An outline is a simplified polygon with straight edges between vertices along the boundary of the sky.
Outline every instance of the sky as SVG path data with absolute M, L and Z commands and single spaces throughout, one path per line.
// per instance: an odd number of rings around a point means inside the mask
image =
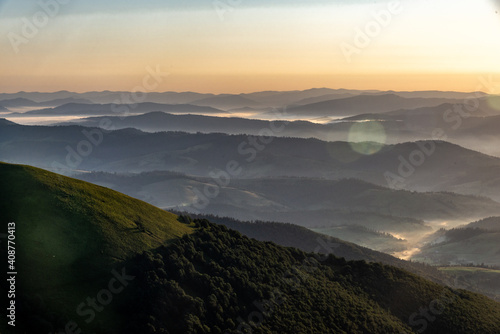
M 486 0 L 417 0 L 383 1 L 353 0 L 349 1 L 321 0 L 298 1 L 230 0 L 158 0 L 140 1 L 118 0 L 0 0 L 0 92 L 37 91 L 60 91 L 139 90 L 149 73 L 148 69 L 162 69 L 163 77 L 151 91 L 192 91 L 212 93 L 242 93 L 256 91 L 306 89 L 316 87 L 393 90 L 440 90 L 473 91 L 480 88 L 481 78 L 491 77 L 500 82 L 500 48 L 497 43 L 500 32 L 500 1 Z

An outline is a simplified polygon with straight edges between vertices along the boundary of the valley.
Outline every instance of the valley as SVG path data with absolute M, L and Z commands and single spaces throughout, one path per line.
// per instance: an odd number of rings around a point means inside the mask
M 468 1 L 434 1 L 298 0 L 134 1 L 0 0 L 0 177 L 0 310 L 0 334 L 500 334 L 500 49 L 496 43 L 500 30 L 500 0 Z
M 500 299 L 496 282 L 499 250 L 498 219 L 500 212 L 500 193 L 497 188 L 500 160 L 488 149 L 478 152 L 470 147 L 469 135 L 482 144 L 490 140 L 485 129 L 496 119 L 491 108 L 484 107 L 485 115 L 465 119 L 460 128 L 436 139 L 426 128 L 451 126 L 449 121 L 429 123 L 429 117 L 442 118 L 449 108 L 449 93 L 441 97 L 407 97 L 370 93 L 350 92 L 362 101 L 393 99 L 397 108 L 404 102 L 412 105 L 413 109 L 360 114 L 352 116 L 340 115 L 338 120 L 319 122 L 320 112 L 310 114 L 300 121 L 294 119 L 301 109 L 297 106 L 274 109 L 287 94 L 270 94 L 265 101 L 248 107 L 249 98 L 221 97 L 179 104 L 145 102 L 137 107 L 117 106 L 133 111 L 133 115 L 116 115 L 105 99 L 66 104 L 47 109 L 32 109 L 0 121 L 0 157 L 4 162 L 34 166 L 104 187 L 69 207 L 70 216 L 47 216 L 50 221 L 19 214 L 6 207 L 2 211 L 14 213 L 11 217 L 39 224 L 33 235 L 21 228 L 21 234 L 35 242 L 33 250 L 40 254 L 49 251 L 43 237 L 55 243 L 46 260 L 58 259 L 48 267 L 56 271 L 72 262 L 104 268 L 133 261 L 132 267 L 139 265 L 132 259 L 143 251 L 166 255 L 160 249 L 184 234 L 197 234 L 204 219 L 227 226 L 251 238 L 309 252 L 333 254 L 348 261 L 367 261 L 396 267 L 449 287 L 470 290 L 496 300 Z M 133 209 L 127 218 L 115 215 L 116 207 L 98 208 L 110 188 L 128 196 L 112 203 L 129 203 L 134 198 L 179 215 L 167 233 Z M 70 203 L 77 194 L 65 185 L 66 176 L 60 176 L 49 182 L 48 174 L 21 167 L 44 182 L 55 193 L 29 209 L 34 213 L 45 207 L 60 207 L 54 200 Z M 82 250 L 82 236 L 93 229 L 63 233 L 63 222 L 69 219 L 97 219 L 100 233 L 119 227 L 123 236 L 89 234 L 103 246 Z M 69 271 L 48 285 L 35 285 L 28 288 L 49 293 L 62 284 L 76 284 L 79 296 L 96 289 L 93 284 L 86 287 L 71 282 L 75 274 Z M 26 178 L 16 179 L 15 166 L 3 164 L 2 176 L 10 181 L 1 187 L 11 196 L 21 196 L 9 184 L 32 184 Z M 69 234 L 78 237 L 68 245 L 59 244 L 52 238 Z M 107 313 L 105 322 L 110 323 L 125 311 L 112 308 Z M 94 282 L 106 283 L 104 271 L 88 277 Z M 62 307 L 63 300 L 53 300 L 45 294 L 54 308 Z M 150 324 L 155 327 L 176 327 L 167 321 Z M 71 187 L 86 192 L 89 185 L 72 183 Z M 133 273 L 144 286 L 150 286 L 139 271 Z M 81 303 L 80 313 L 90 316 L 93 311 Z M 47 263 L 29 264 L 33 274 Z M 339 95 L 332 105 L 345 103 L 346 96 Z M 180 271 L 176 279 L 183 283 L 188 277 Z M 466 133 L 476 127 L 484 136 Z M 109 224 L 109 219 L 119 221 L 123 226 Z M 100 255 L 91 261 L 86 252 Z M 119 245 L 105 245 L 110 242 L 126 242 Z M 320 95 L 305 100 L 322 100 Z M 195 326 L 187 321 L 180 326 Z M 245 118 L 235 116 L 244 111 Z M 3 203 L 14 203 L 6 198 Z

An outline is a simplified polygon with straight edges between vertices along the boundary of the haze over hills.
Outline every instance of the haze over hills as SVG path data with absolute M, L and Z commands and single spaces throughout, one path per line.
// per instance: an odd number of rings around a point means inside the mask
M 321 227 L 347 224 L 350 218 L 340 218 L 348 213 L 363 213 L 367 215 L 351 222 L 355 224 L 361 224 L 364 218 L 366 226 L 378 230 L 401 233 L 410 232 L 412 228 L 421 229 L 423 220 L 455 220 L 462 216 L 464 220 L 483 215 L 491 215 L 499 210 L 500 204 L 486 198 L 448 193 L 420 193 L 401 190 L 393 190 L 355 179 L 330 180 L 307 178 L 285 178 L 231 179 L 226 186 L 219 184 L 222 179 L 194 177 L 176 173 L 162 172 L 152 172 L 135 175 L 131 174 L 118 175 L 109 173 L 85 173 L 76 176 L 90 182 L 105 185 L 136 197 L 141 197 L 157 206 L 165 208 L 182 207 L 195 211 L 202 206 L 208 210 L 218 210 L 212 214 L 221 215 L 225 210 L 243 220 L 270 220 L 270 216 L 264 217 L 259 214 L 279 214 L 292 218 L 292 223 L 310 227 Z M 212 197 L 202 196 L 204 189 L 216 189 L 218 194 Z M 377 216 L 382 220 L 371 222 L 367 219 L 370 215 Z M 391 221 L 390 217 L 402 217 L 402 221 Z M 327 214 L 328 210 L 338 220 L 336 221 Z M 399 224 L 410 224 L 399 228 Z M 322 212 L 315 216 L 314 211 Z M 193 190 L 200 189 L 200 194 Z M 382 221 L 385 214 L 387 221 Z M 409 217 L 414 218 L 403 221 Z
M 500 156 L 500 151 L 495 143 L 499 139 L 497 130 L 500 122 L 499 108 L 492 108 L 491 100 L 481 100 L 476 109 L 463 104 L 445 104 L 434 107 L 427 107 L 409 110 L 400 110 L 379 114 L 363 114 L 343 119 L 347 121 L 381 121 L 388 136 L 400 142 L 405 141 L 428 139 L 432 139 L 438 132 L 449 141 L 476 150 L 489 154 Z
M 337 125 L 318 124 L 304 121 L 291 121 L 286 123 L 286 126 L 281 126 L 282 122 L 236 117 L 219 117 L 189 114 L 185 115 L 176 115 L 163 112 L 151 112 L 146 114 L 124 117 L 91 117 L 72 122 L 60 123 L 60 125 L 67 125 L 72 124 L 96 127 L 105 119 L 110 119 L 115 129 L 134 128 L 148 132 L 171 131 L 182 131 L 189 132 L 239 134 L 258 135 L 263 133 L 263 129 L 268 129 L 273 126 L 283 130 L 275 133 L 276 136 L 287 137 L 330 139 L 334 138 L 345 139 L 346 135 L 337 130 Z M 333 133 L 334 130 L 339 133 Z
M 241 135 L 209 134 L 191 134 L 171 132 L 146 133 L 133 129 L 107 131 L 76 126 L 59 126 L 55 127 L 25 126 L 4 122 L 0 134 L 0 158 L 5 161 L 30 164 L 72 174 L 79 170 L 130 173 L 174 171 L 199 177 L 159 175 L 139 175 L 136 182 L 131 178 L 105 184 L 133 196 L 162 207 L 183 209 L 206 201 L 205 188 L 215 186 L 218 195 L 211 199 L 203 212 L 230 216 L 246 220 L 255 219 L 290 222 L 372 248 L 407 258 L 420 249 L 422 237 L 431 232 L 430 227 L 438 228 L 440 223 L 449 228 L 465 222 L 498 214 L 498 204 L 480 197 L 462 197 L 452 194 L 414 194 L 387 189 L 386 187 L 424 192 L 447 191 L 476 196 L 486 196 L 498 201 L 500 197 L 496 184 L 500 167 L 500 159 L 488 156 L 444 142 L 425 142 L 380 146 L 370 154 L 357 153 L 366 148 L 378 147 L 372 143 L 323 142 L 313 139 L 281 138 L 259 139 Z M 232 160 L 233 164 L 229 185 L 221 185 L 212 177 L 225 171 Z M 94 144 L 86 156 L 78 153 L 85 141 Z M 332 195 L 360 188 L 359 192 L 341 198 Z M 336 181 L 354 177 L 374 184 L 368 185 L 358 181 Z M 421 163 L 413 165 L 417 153 L 426 159 Z M 274 189 L 263 186 L 276 183 Z M 131 183 L 135 188 L 126 187 L 126 183 Z
M 378 252 L 335 238 L 316 233 L 308 229 L 296 225 L 272 222 L 243 222 L 231 218 L 208 215 L 199 215 L 189 214 L 193 217 L 210 219 L 210 221 L 225 225 L 229 228 L 236 230 L 249 237 L 262 241 L 272 241 L 280 245 L 298 248 L 306 252 L 315 251 L 322 253 L 328 253 L 327 248 L 331 248 L 333 254 L 351 260 L 357 260 L 361 259 L 378 262 L 402 268 L 438 283 L 444 283 L 455 288 L 461 288 L 484 294 L 496 301 L 500 301 L 500 270 L 491 269 L 475 266 L 470 266 L 470 262 L 464 267 L 449 265 L 442 267 L 436 267 L 422 264 L 414 261 L 410 262 L 397 259 L 384 253 Z M 474 223 L 468 224 L 469 228 L 477 225 L 484 226 L 493 230 L 498 230 L 499 218 L 493 217 Z M 358 230 L 357 236 L 362 238 L 362 233 Z M 320 239 L 322 246 L 317 246 Z M 448 263 L 439 263 L 442 266 Z
M 279 137 L 314 138 L 326 141 L 348 141 L 354 139 L 358 139 L 377 141 L 387 144 L 396 144 L 414 141 L 431 140 L 441 137 L 450 142 L 490 155 L 500 156 L 500 149 L 494 143 L 498 136 L 496 129 L 500 126 L 500 115 L 490 116 L 489 112 L 479 109 L 471 113 L 467 117 L 461 116 L 460 112 L 467 112 L 462 105 L 443 104 L 435 107 L 427 107 L 411 110 L 401 110 L 380 114 L 363 114 L 342 119 L 334 122 L 322 124 L 305 121 L 288 121 L 284 123 L 273 120 L 251 119 L 239 117 L 219 117 L 199 115 L 176 115 L 159 112 L 153 112 L 125 117 L 119 116 L 113 116 L 86 118 L 69 122 L 60 123 L 60 125 L 76 124 L 92 127 L 98 127 L 100 123 L 109 118 L 113 124 L 113 129 L 121 129 L 131 127 L 150 132 L 165 131 L 179 131 L 209 133 L 214 132 L 232 134 L 260 135 L 272 128 L 279 129 L 272 134 Z M 283 119 L 287 119 L 287 112 L 284 110 L 276 112 L 281 114 Z M 198 110 L 192 109 L 193 114 Z
M 150 328 L 178 333 L 189 332 L 191 327 L 235 331 L 238 317 L 244 317 L 255 310 L 254 301 L 271 301 L 274 310 L 258 325 L 269 331 L 298 329 L 304 324 L 292 321 L 308 314 L 315 320 L 307 325 L 315 331 L 334 330 L 377 333 L 417 331 L 421 325 L 407 321 L 421 305 L 427 305 L 435 299 L 446 300 L 449 305 L 436 320 L 428 324 L 428 333 L 441 333 L 445 328 L 456 333 L 480 332 L 494 334 L 500 329 L 494 320 L 500 315 L 500 305 L 480 295 L 462 290 L 452 290 L 396 268 L 362 261 L 350 262 L 332 256 L 323 258 L 291 248 L 286 248 L 245 238 L 238 233 L 202 220 L 194 221 L 156 209 L 147 204 L 107 189 L 26 166 L 0 164 L 1 201 L 0 220 L 16 222 L 16 238 L 23 241 L 22 251 L 18 254 L 17 265 L 24 270 L 24 276 L 19 276 L 18 287 L 26 292 L 17 298 L 26 308 L 19 308 L 18 321 L 21 330 L 51 332 L 70 327 L 102 333 L 119 330 L 123 333 L 138 333 Z M 108 285 L 110 279 L 121 284 L 122 289 L 112 289 L 114 302 L 95 313 L 85 302 L 86 296 L 93 296 Z M 300 272 L 284 277 L 296 277 L 298 284 L 292 286 L 280 277 L 287 272 Z M 306 294 L 317 302 L 307 306 L 299 306 Z M 397 291 L 398 299 L 388 298 L 387 291 Z M 30 197 L 23 196 L 26 187 L 32 190 Z M 6 285 L 3 279 L 0 288 L 5 293 Z M 161 316 L 163 310 L 174 317 Z M 309 267 L 305 261 L 313 261 L 314 265 Z M 10 333 L 10 329 L 2 328 L 2 332 Z M 251 256 L 256 251 L 260 256 Z
M 220 96 L 211 97 L 191 102 L 194 105 L 204 106 L 208 106 L 220 109 L 226 110 L 235 108 L 248 107 L 257 107 L 261 106 L 261 104 L 246 97 L 239 95 L 218 95 Z
M 304 178 L 240 179 L 231 179 L 227 185 L 220 185 L 222 179 L 202 178 L 167 172 L 154 172 L 135 175 L 121 175 L 105 173 L 88 173 L 77 175 L 78 178 L 114 189 L 145 201 L 162 208 L 232 217 L 243 220 L 281 221 L 299 225 L 380 251 L 393 254 L 405 251 L 418 246 L 422 237 L 443 226 L 452 227 L 466 221 L 493 215 L 500 211 L 500 204 L 485 198 L 458 195 L 450 193 L 419 193 L 389 189 L 357 180 L 328 180 Z
M 500 159 L 454 144 L 458 143 L 489 153 L 495 152 L 497 111 L 494 97 L 480 98 L 478 106 L 470 116 L 465 117 L 464 94 L 418 92 L 399 95 L 374 91 L 310 90 L 300 92 L 264 92 L 251 94 L 203 95 L 193 93 L 156 95 L 157 99 L 167 96 L 188 100 L 190 104 L 161 104 L 148 102 L 132 105 L 97 104 L 86 101 L 19 113 L 19 117 L 74 116 L 98 116 L 53 126 L 25 126 L 0 119 L 0 161 L 29 164 L 70 175 L 102 170 L 103 174 L 79 174 L 79 178 L 112 188 L 160 207 L 251 220 L 290 222 L 324 234 L 403 258 L 430 262 L 436 265 L 463 264 L 465 260 L 448 256 L 462 245 L 462 240 L 435 246 L 428 243 L 454 231 L 435 231 L 442 227 L 449 229 L 469 221 L 499 215 Z M 329 118 L 346 101 L 345 94 L 353 94 L 351 103 L 371 101 L 370 112 L 323 124 L 293 120 L 293 111 L 303 100 L 328 98 L 324 103 L 332 103 Z M 465 231 L 476 238 L 467 238 L 474 265 L 483 258 L 494 264 L 498 255 L 493 246 L 488 250 L 482 246 L 499 241 L 492 231 L 476 235 L 471 227 Z M 464 281 L 457 286 L 479 291 L 495 299 L 499 295 L 484 273 L 474 276 L 455 270 L 453 276 Z M 288 99 L 297 105 L 280 110 L 267 120 L 208 116 L 237 113 L 250 117 L 270 115 L 269 106 Z M 84 99 L 83 95 L 66 97 L 63 92 L 57 102 Z M 377 112 L 377 100 L 394 101 L 386 105 L 388 109 Z M 88 93 L 103 101 L 115 93 Z M 410 109 L 390 109 L 401 103 L 411 103 Z M 444 131 L 438 139 L 450 141 L 434 140 L 436 128 Z M 415 105 L 423 101 L 432 105 L 414 109 Z M 114 113 L 113 108 L 127 109 L 127 113 Z M 235 108 L 227 112 L 210 106 L 215 104 L 224 109 Z
M 202 219 L 207 219 L 212 222 L 224 225 L 229 228 L 238 231 L 244 235 L 260 241 L 270 241 L 282 246 L 297 248 L 306 252 L 318 252 L 324 254 L 332 254 L 338 257 L 342 257 L 348 260 L 364 260 L 370 262 L 379 262 L 388 265 L 399 267 L 438 283 L 453 286 L 454 282 L 447 276 L 434 267 L 416 262 L 411 262 L 399 259 L 385 253 L 376 251 L 333 237 L 318 233 L 304 227 L 288 223 L 284 223 L 264 221 L 240 221 L 233 218 L 217 216 L 218 215 L 197 214 L 173 211 L 180 215 L 188 215 L 193 218 Z
M 4 100 L 0 100 L 0 105 L 10 108 L 14 110 L 21 107 L 38 107 L 49 106 L 54 107 L 72 103 L 85 104 L 93 104 L 93 102 L 89 100 L 70 97 L 69 98 L 57 99 L 40 102 L 36 102 L 25 98 L 17 98 Z
M 258 139 L 241 135 L 168 133 L 145 133 L 137 130 L 127 129 L 109 132 L 96 129 L 75 126 L 61 127 L 52 127 L 9 125 L 0 131 L 0 158 L 5 161 L 30 164 L 45 168 L 56 168 L 63 173 L 70 173 L 75 170 L 122 172 L 174 171 L 201 176 L 208 176 L 211 171 L 225 170 L 229 161 L 236 161 L 241 170 L 237 178 L 251 178 L 291 176 L 333 179 L 354 178 L 392 188 L 423 191 L 452 191 L 457 193 L 484 196 L 500 200 L 497 184 L 499 179 L 500 159 L 444 142 L 422 142 L 383 146 L 371 143 L 354 144 L 343 142 L 325 142 L 313 139 L 277 138 Z M 82 155 L 76 151 L 86 140 L 90 145 Z M 92 136 L 98 145 L 90 144 L 88 136 Z M 372 154 L 362 154 L 363 150 L 377 152 Z
M 26 116 L 71 116 L 75 115 L 79 116 L 100 115 L 118 115 L 122 117 L 132 114 L 137 114 L 155 111 L 160 111 L 186 113 L 225 113 L 223 111 L 209 107 L 203 107 L 191 105 L 185 105 L 181 104 L 173 105 L 168 105 L 152 103 L 128 104 L 96 104 L 68 103 L 52 108 L 33 110 L 22 113 L 13 113 L 11 116 L 21 117 Z
M 17 107 L 34 106 L 38 106 L 39 104 L 38 103 L 28 99 L 24 98 L 14 98 L 12 99 L 0 100 L 0 106 L 7 107 Z
M 316 0 L 128 1 L 0 0 L 0 51 L 0 246 L 5 268 L 0 276 L 1 334 L 500 334 L 500 48 L 495 44 L 500 30 L 500 1 L 338 1 Z
M 423 107 L 436 106 L 448 102 L 457 102 L 459 101 L 440 98 L 406 98 L 393 94 L 386 94 L 384 95 L 363 95 L 328 101 L 325 101 L 289 108 L 288 112 L 293 115 L 311 115 L 322 116 L 341 117 L 352 116 L 368 112 L 374 113 L 378 113 L 401 109 L 403 108 L 408 109 Z
M 448 265 L 466 265 L 468 264 L 492 266 L 500 270 L 500 259 L 498 255 L 500 254 L 500 217 L 491 217 L 485 219 L 449 230 L 440 230 L 427 237 L 427 244 L 420 252 L 415 254 L 414 258 L 431 264 Z
M 149 102 L 163 104 L 189 104 L 196 101 L 215 98 L 214 103 L 222 103 L 226 97 L 229 100 L 240 100 L 243 104 L 238 107 L 249 107 L 246 104 L 251 101 L 262 106 L 275 107 L 282 107 L 287 105 L 302 104 L 332 100 L 343 97 L 362 95 L 396 95 L 405 98 L 416 99 L 420 98 L 425 99 L 451 99 L 456 100 L 463 99 L 473 96 L 483 97 L 487 94 L 480 92 L 463 93 L 457 92 L 425 91 L 407 92 L 368 90 L 336 89 L 322 88 L 316 88 L 299 91 L 267 91 L 239 94 L 205 94 L 193 92 L 148 92 L 143 102 Z M 51 93 L 31 92 L 5 93 L 0 93 L 0 106 L 3 100 L 22 98 L 31 100 L 38 103 L 45 102 L 52 100 L 69 99 L 84 99 L 99 104 L 108 104 L 115 103 L 122 100 L 124 96 L 129 96 L 131 92 L 117 91 L 108 91 L 80 93 L 65 91 Z

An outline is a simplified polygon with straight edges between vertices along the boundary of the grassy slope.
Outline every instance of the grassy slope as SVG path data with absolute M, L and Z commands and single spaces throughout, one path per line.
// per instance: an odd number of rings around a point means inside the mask
M 19 290 L 44 300 L 44 311 L 52 311 L 63 315 L 62 324 L 69 319 L 76 320 L 85 333 L 89 332 L 82 319 L 75 314 L 76 305 L 106 288 L 111 276 L 109 272 L 112 268 L 120 270 L 127 262 L 123 261 L 145 250 L 153 250 L 169 241 L 176 241 L 176 246 L 164 248 L 174 252 L 182 242 L 204 245 L 209 265 L 216 259 L 224 267 L 229 260 L 235 261 L 235 270 L 242 271 L 243 276 L 257 278 L 255 287 L 261 289 L 266 281 L 279 284 L 275 266 L 282 262 L 283 270 L 298 266 L 306 255 L 296 251 L 239 237 L 230 238 L 225 229 L 207 226 L 199 232 L 202 239 L 178 239 L 182 235 L 191 233 L 194 229 L 177 221 L 177 217 L 147 204 L 107 189 L 26 166 L 0 164 L 0 220 L 4 226 L 9 221 L 15 221 L 17 226 L 18 268 Z M 379 271 L 377 266 L 351 263 L 353 272 L 347 275 L 348 265 L 341 261 L 340 272 L 327 274 L 332 278 L 351 277 L 345 284 L 346 294 L 334 282 L 328 283 L 326 275 L 304 285 L 303 294 L 293 298 L 268 321 L 274 332 L 292 332 L 289 316 L 302 310 L 302 314 L 294 319 L 298 325 L 307 325 L 306 316 L 310 310 L 303 303 L 313 303 L 308 291 L 324 295 L 326 301 L 342 306 L 334 314 L 360 326 L 368 310 L 370 318 L 377 319 L 378 328 L 407 329 L 406 321 L 408 314 L 427 304 L 441 292 L 441 287 L 393 268 Z M 433 324 L 437 327 L 463 323 L 466 328 L 476 328 L 486 321 L 483 317 L 498 317 L 500 311 L 497 304 L 487 305 L 487 313 L 479 307 L 489 302 L 478 295 L 469 294 L 457 302 L 458 312 L 451 310 Z M 116 312 L 123 303 L 113 301 L 91 324 L 94 328 L 103 325 L 109 328 L 117 328 L 126 320 Z M 386 293 L 393 287 L 393 271 L 417 282 L 393 294 Z M 180 250 L 179 257 L 188 256 L 192 264 L 204 258 L 196 246 Z M 396 307 L 390 296 L 399 296 L 404 293 L 411 294 L 404 301 L 413 300 L 404 309 Z M 127 290 L 140 297 L 149 285 L 136 287 L 140 280 Z M 275 255 L 297 253 L 298 259 L 284 263 Z M 260 273 L 258 262 L 278 261 Z M 188 266 L 178 272 L 191 274 L 197 266 Z M 159 304 L 146 300 L 146 304 L 155 309 Z M 176 264 L 170 257 L 165 257 L 168 266 Z M 133 312 L 149 315 L 133 305 Z M 241 291 L 244 295 L 252 292 L 252 286 Z M 192 288 L 206 281 L 204 275 Z M 165 302 L 155 289 L 150 292 Z M 332 326 L 340 321 L 330 317 Z M 369 267 L 376 271 L 371 274 L 366 271 Z M 465 324 L 469 317 L 474 324 Z M 494 333 L 489 326 L 485 333 Z M 180 261 L 182 269 L 187 263 Z M 261 280 L 264 274 L 270 276 Z M 290 297 L 296 295 L 290 290 Z
M 6 233 L 6 223 L 13 220 L 16 224 L 17 264 L 19 285 L 25 293 L 31 294 L 38 293 L 47 304 L 59 310 L 67 310 L 68 314 L 74 316 L 75 305 L 90 295 L 94 295 L 103 288 L 111 277 L 110 271 L 114 268 L 121 269 L 120 262 L 142 251 L 152 249 L 192 231 L 192 228 L 177 221 L 177 216 L 159 209 L 148 204 L 108 189 L 27 166 L 13 165 L 0 163 L 0 222 L 2 226 L 1 233 Z

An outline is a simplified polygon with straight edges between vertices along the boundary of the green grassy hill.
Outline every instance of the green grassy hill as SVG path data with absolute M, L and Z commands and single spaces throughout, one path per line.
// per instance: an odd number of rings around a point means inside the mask
M 333 256 L 326 257 L 247 238 L 236 232 L 204 220 L 191 221 L 185 217 L 179 217 L 111 190 L 26 166 L 0 164 L 0 219 L 4 232 L 9 221 L 16 222 L 17 271 L 16 300 L 18 313 L 16 330 L 6 329 L 4 322 L 0 322 L 0 333 L 94 333 L 98 334 L 199 333 L 241 333 L 237 329 L 247 328 L 246 333 L 415 333 L 423 330 L 427 333 L 476 333 L 495 334 L 500 332 L 500 304 L 480 295 L 461 290 L 452 290 L 397 268 L 363 261 L 349 261 Z M 0 296 L 6 296 L 6 279 L 1 279 Z
M 190 227 L 177 221 L 177 216 L 112 190 L 31 167 L 0 163 L 0 221 L 2 225 L 2 233 L 6 233 L 7 222 L 16 222 L 16 231 L 18 282 L 26 294 L 39 294 L 45 301 L 49 309 L 61 311 L 68 317 L 74 316 L 77 301 L 95 293 L 102 288 L 101 280 L 109 280 L 110 272 L 113 268 L 121 268 L 118 264 L 141 252 L 152 249 L 192 231 Z

